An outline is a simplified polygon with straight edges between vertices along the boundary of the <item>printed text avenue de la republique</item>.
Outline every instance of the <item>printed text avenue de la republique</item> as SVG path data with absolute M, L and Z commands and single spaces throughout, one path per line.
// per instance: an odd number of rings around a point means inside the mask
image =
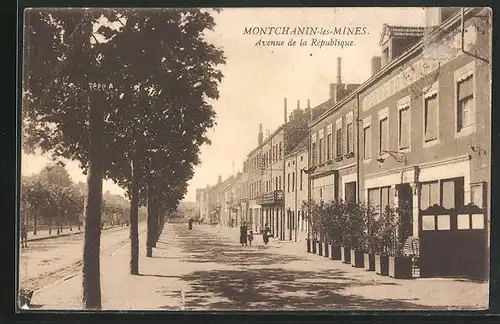
M 308 26 L 304 27 L 274 26 L 268 26 L 266 27 L 245 27 L 243 31 L 243 35 L 254 35 L 265 36 L 270 35 L 285 36 L 289 35 L 294 36 L 300 35 L 305 36 L 340 36 L 351 35 L 355 36 L 368 34 L 367 27 L 356 26 L 354 27 L 312 27 Z M 326 46 L 336 46 L 340 47 L 349 46 L 353 46 L 354 42 L 352 40 L 347 41 L 331 38 L 327 39 L 319 38 L 312 38 L 309 44 L 303 40 L 300 41 L 300 46 L 308 45 L 321 47 Z M 286 44 L 284 40 L 280 39 L 274 39 L 270 40 L 260 38 L 255 44 L 255 46 L 285 46 Z M 292 45 L 289 42 L 288 45 Z

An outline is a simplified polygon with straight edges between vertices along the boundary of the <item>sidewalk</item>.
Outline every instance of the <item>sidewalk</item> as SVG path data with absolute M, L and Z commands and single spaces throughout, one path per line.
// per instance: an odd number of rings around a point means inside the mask
M 241 247 L 239 243 L 239 229 L 196 224 L 190 232 L 185 224 L 167 224 L 153 253 L 153 258 L 145 258 L 145 236 L 141 235 L 140 247 L 139 276 L 129 275 L 129 261 L 130 245 L 128 244 L 106 256 L 101 256 L 102 307 L 106 310 L 311 310 L 409 310 L 480 309 L 488 306 L 488 284 L 484 284 L 444 279 L 422 280 L 400 280 L 384 277 L 306 252 L 303 245 L 272 240 L 265 247 L 260 236 L 255 237 L 253 246 Z M 43 309 L 82 309 L 81 273 L 33 296 L 32 303 Z

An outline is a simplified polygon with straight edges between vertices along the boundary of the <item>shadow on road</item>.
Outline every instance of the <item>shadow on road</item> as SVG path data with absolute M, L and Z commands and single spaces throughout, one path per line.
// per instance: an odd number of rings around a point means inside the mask
M 264 245 L 242 246 L 237 242 L 219 237 L 210 237 L 196 229 L 190 230 L 182 228 L 177 233 L 184 238 L 178 242 L 182 250 L 187 256 L 184 260 L 191 263 L 216 263 L 234 266 L 269 265 L 270 264 L 284 264 L 299 261 L 307 261 L 307 259 L 299 256 L 283 255 L 266 252 L 269 247 Z
M 354 286 L 374 286 L 386 285 L 388 289 L 397 283 L 368 282 L 346 277 L 346 273 L 338 270 L 316 271 L 296 271 L 279 268 L 263 268 L 261 269 L 196 271 L 181 277 L 184 281 L 189 282 L 191 289 L 186 295 L 186 308 L 191 309 L 224 310 L 349 310 L 358 309 L 381 310 L 412 309 L 433 308 L 415 304 L 411 298 L 404 300 L 379 299 L 371 299 L 346 293 L 342 294 L 345 289 Z
M 287 268 L 287 263 L 299 261 L 310 262 L 310 260 L 299 256 L 272 254 L 268 246 L 252 246 L 242 247 L 236 242 L 216 236 L 210 237 L 195 228 L 191 231 L 177 227 L 176 232 L 181 238 L 178 243 L 186 256 L 183 260 L 189 263 L 218 263 L 237 267 L 232 269 L 198 270 L 182 276 L 182 280 L 189 284 L 190 290 L 186 292 L 185 307 L 191 310 L 201 309 L 206 310 L 354 310 L 359 309 L 372 310 L 431 309 L 435 308 L 416 304 L 416 299 L 409 296 L 404 300 L 385 299 L 383 295 L 376 299 L 351 294 L 347 289 L 352 287 L 371 286 L 388 286 L 379 290 L 383 294 L 384 290 L 399 285 L 398 283 L 363 280 L 352 278 L 352 274 L 336 269 L 298 270 L 291 267 Z M 179 292 L 160 291 L 165 297 L 174 298 Z M 165 310 L 171 306 L 164 306 Z

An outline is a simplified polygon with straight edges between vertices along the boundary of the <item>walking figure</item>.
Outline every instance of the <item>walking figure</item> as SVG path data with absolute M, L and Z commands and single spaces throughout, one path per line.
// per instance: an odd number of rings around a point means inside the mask
M 264 243 L 265 244 L 267 245 L 269 241 L 269 237 L 270 231 L 268 224 L 266 223 L 263 230 L 262 231 L 262 235 Z
M 242 222 L 241 226 L 240 227 L 240 242 L 242 246 L 247 246 L 247 227 L 245 222 Z
M 254 231 L 250 230 L 248 232 L 247 239 L 248 237 L 248 241 L 250 246 L 252 245 L 253 237 L 253 232 Z
M 193 226 L 193 220 L 191 219 L 190 218 L 188 224 L 189 222 L 189 230 L 192 230 Z
M 21 223 L 21 244 L 22 248 L 27 247 L 28 247 L 27 242 L 27 230 L 26 226 L 23 221 L 23 223 Z

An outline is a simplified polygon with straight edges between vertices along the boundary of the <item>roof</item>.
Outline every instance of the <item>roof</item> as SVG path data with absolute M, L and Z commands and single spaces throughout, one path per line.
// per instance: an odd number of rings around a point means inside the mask
M 424 27 L 412 26 L 396 26 L 384 24 L 380 39 L 380 45 L 384 44 L 384 38 L 386 35 L 390 37 L 424 37 Z
M 263 140 L 262 144 L 257 145 L 257 147 L 256 147 L 247 154 L 247 158 L 249 157 L 264 146 L 275 136 L 284 128 L 284 125 L 280 125 L 276 130 Z
M 303 150 L 303 149 L 308 147 L 309 143 L 309 136 L 307 136 L 302 139 L 302 140 L 297 146 L 293 148 L 287 156 L 290 156 L 298 152 Z

